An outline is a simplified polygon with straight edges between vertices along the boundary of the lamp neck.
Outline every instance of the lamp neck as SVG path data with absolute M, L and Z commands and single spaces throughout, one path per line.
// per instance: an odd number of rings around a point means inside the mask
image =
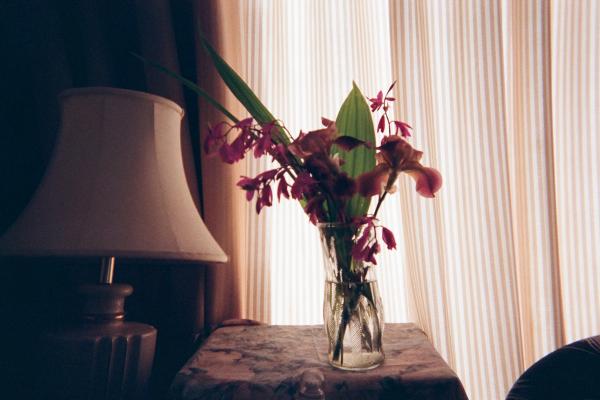
M 109 285 L 113 283 L 114 268 L 115 262 L 115 257 L 103 257 L 101 260 L 101 264 L 99 282 L 101 284 L 109 284 Z

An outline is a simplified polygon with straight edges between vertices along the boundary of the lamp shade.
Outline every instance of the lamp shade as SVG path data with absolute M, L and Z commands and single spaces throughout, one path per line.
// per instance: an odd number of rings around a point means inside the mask
M 0 253 L 7 255 L 48 256 L 105 256 L 216 262 L 225 262 L 227 257 L 205 226 L 193 201 L 184 173 L 180 130 L 183 111 L 177 104 L 161 97 L 134 91 L 110 88 L 84 88 L 67 90 L 59 96 L 61 104 L 61 125 L 54 152 L 44 178 L 27 208 L 0 240 Z

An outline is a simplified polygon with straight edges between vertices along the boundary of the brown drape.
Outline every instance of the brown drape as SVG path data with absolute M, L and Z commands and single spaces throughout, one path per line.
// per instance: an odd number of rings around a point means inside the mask
M 184 91 L 178 82 L 144 65 L 127 52 L 133 51 L 191 77 L 196 76 L 197 66 L 195 20 L 194 12 L 204 14 L 203 5 L 187 1 L 149 0 L 12 1 L 0 2 L 0 77 L 0 234 L 17 218 L 41 179 L 52 150 L 59 122 L 57 95 L 66 88 L 87 86 L 109 86 L 145 91 L 170 98 L 184 107 L 186 112 L 182 133 L 186 174 L 193 196 L 200 202 L 198 177 L 200 172 L 197 97 Z M 3 335 L 0 366 L 8 371 L 0 371 L 2 376 L 13 383 L 3 393 L 15 392 L 14 398 L 28 398 L 28 383 L 35 360 L 37 333 L 52 323 L 68 321 L 75 314 L 77 302 L 72 292 L 79 283 L 96 281 L 98 272 L 95 263 L 85 261 L 87 268 L 81 268 L 83 261 L 38 259 L 34 260 L 0 260 L 0 307 Z M 127 302 L 128 319 L 149 323 L 157 327 L 159 332 L 154 381 L 156 397 L 161 398 L 174 373 L 190 353 L 195 338 L 204 333 L 204 290 L 205 270 L 203 266 L 150 264 L 139 261 L 118 263 L 115 280 L 133 284 L 135 292 Z
M 205 223 L 230 258 L 227 264 L 211 267 L 207 276 L 208 307 L 206 311 L 207 322 L 213 325 L 230 318 L 246 317 L 244 310 L 246 271 L 244 263 L 247 249 L 243 245 L 246 232 L 247 220 L 244 195 L 236 185 L 240 175 L 244 173 L 243 163 L 232 165 L 222 163 L 219 158 L 202 157 L 202 173 Z M 224 2 L 216 0 L 203 0 L 196 3 L 196 13 L 200 18 L 200 29 L 223 57 L 238 72 L 241 68 L 241 41 L 239 5 L 237 0 Z M 243 118 L 245 114 L 244 110 L 223 83 L 209 60 L 199 56 L 198 82 L 238 118 Z M 200 119 L 203 125 L 223 121 L 225 117 L 209 105 L 200 101 Z M 206 134 L 206 129 L 201 129 L 201 135 Z M 204 53 L 200 48 L 197 54 Z

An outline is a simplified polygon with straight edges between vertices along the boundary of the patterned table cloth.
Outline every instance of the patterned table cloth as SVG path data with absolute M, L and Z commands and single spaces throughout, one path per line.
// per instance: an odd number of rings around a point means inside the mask
M 179 372 L 176 376 L 170 390 L 170 398 L 183 400 L 242 399 L 404 399 L 424 399 L 463 400 L 467 398 L 460 380 L 435 350 L 423 332 L 413 324 L 386 324 L 383 341 L 386 358 L 384 364 L 377 368 L 366 372 L 350 372 L 334 369 L 327 363 L 327 345 L 323 326 L 233 326 L 220 328 L 213 333 Z

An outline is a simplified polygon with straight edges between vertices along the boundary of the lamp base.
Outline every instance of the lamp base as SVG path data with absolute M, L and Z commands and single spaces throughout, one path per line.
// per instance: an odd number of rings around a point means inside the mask
M 157 330 L 150 325 L 122 320 L 124 297 L 132 292 L 131 286 L 118 284 L 112 285 L 100 285 L 85 285 L 80 290 L 86 297 L 84 304 L 84 316 L 86 320 L 80 324 L 61 328 L 45 333 L 42 338 L 42 359 L 43 371 L 40 389 L 44 396 L 40 398 L 83 399 L 103 400 L 108 399 L 146 399 L 148 382 L 151 374 L 156 342 Z

